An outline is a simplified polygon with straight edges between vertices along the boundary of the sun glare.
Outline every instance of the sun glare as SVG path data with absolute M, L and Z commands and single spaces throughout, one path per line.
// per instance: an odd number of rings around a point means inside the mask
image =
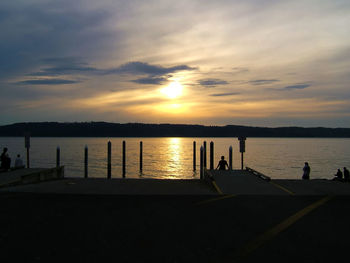
M 162 89 L 161 88 L 161 93 L 162 93 L 168 97 L 168 98 L 173 99 L 174 99 L 182 95 L 183 86 L 179 83 L 179 82 L 175 81 L 166 87 Z

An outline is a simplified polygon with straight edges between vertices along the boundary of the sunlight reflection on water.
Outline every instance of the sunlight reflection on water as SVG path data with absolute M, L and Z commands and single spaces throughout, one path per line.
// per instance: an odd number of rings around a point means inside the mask
M 89 148 L 89 177 L 107 177 L 107 141 L 112 141 L 112 178 L 120 178 L 122 173 L 122 140 L 126 141 L 127 148 L 126 163 L 126 178 L 140 178 L 139 167 L 139 142 L 143 140 L 143 169 L 142 178 L 183 179 L 199 178 L 199 172 L 193 172 L 193 141 L 197 141 L 197 171 L 199 167 L 199 149 L 205 140 L 209 146 L 210 140 L 215 143 L 214 152 L 214 167 L 222 154 L 228 159 L 228 149 L 231 144 L 234 150 L 234 169 L 240 169 L 240 160 L 239 147 L 237 138 L 31 138 L 31 167 L 55 167 L 56 146 L 61 146 L 61 163 L 65 166 L 66 176 L 77 177 L 83 177 L 84 161 L 84 148 L 87 144 Z M 273 178 L 286 178 L 297 179 L 301 177 L 304 162 L 309 161 L 311 168 L 311 178 L 332 178 L 337 168 L 350 167 L 350 139 L 302 138 L 248 138 L 246 144 L 245 165 L 257 170 Z M 17 153 L 25 157 L 24 139 L 16 137 L 0 137 L 0 147 L 9 147 L 10 157 L 14 160 Z M 208 148 L 208 167 L 209 165 L 209 147 Z

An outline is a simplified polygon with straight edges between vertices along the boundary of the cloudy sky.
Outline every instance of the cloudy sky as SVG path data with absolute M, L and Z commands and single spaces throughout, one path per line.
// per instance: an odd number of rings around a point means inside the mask
M 1 0 L 0 5 L 0 124 L 34 121 L 94 121 L 164 123 L 184 123 L 214 125 L 236 124 L 258 126 L 303 126 L 350 127 L 350 0 L 342 0 L 164 0 Z

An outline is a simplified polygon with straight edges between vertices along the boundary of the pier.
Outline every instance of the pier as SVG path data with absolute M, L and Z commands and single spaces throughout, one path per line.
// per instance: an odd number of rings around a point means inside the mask
M 347 242 L 350 232 L 348 227 L 350 202 L 350 184 L 325 180 L 273 180 L 250 168 L 243 170 L 224 171 L 206 170 L 203 179 L 185 180 L 69 178 L 3 187 L 0 190 L 0 197 L 2 213 L 0 220 L 1 259 L 15 259 L 45 261 L 52 259 L 63 260 L 68 258 L 78 260 L 116 260 L 120 262 L 160 261 L 167 262 L 255 262 L 267 259 L 271 262 L 323 262 L 331 260 L 337 262 L 347 255 Z M 23 253 L 14 253 L 20 249 Z
M 200 150 L 198 178 L 173 180 L 147 179 L 132 179 L 126 177 L 126 142 L 122 146 L 122 178 L 113 178 L 111 171 L 111 146 L 108 142 L 106 175 L 102 178 L 95 178 L 88 171 L 88 146 L 84 148 L 84 175 L 80 178 L 72 178 L 64 176 L 64 168 L 61 164 L 60 147 L 56 153 L 56 167 L 47 169 L 29 168 L 0 173 L 0 200 L 2 213 L 0 219 L 0 244 L 2 249 L 1 260 L 43 261 L 62 260 L 137 262 L 259 262 L 263 260 L 270 262 L 338 262 L 347 261 L 350 214 L 350 183 L 326 180 L 291 180 L 273 179 L 251 167 L 243 167 L 243 158 L 239 161 L 243 169 L 232 169 L 232 147 L 229 148 L 229 170 L 214 170 L 213 152 L 214 144 L 209 144 L 209 161 L 205 158 L 207 154 L 206 143 L 199 147 L 193 142 L 193 170 L 196 170 L 196 149 Z M 143 169 L 143 145 L 140 141 L 140 173 Z M 242 158 L 245 150 L 243 138 L 240 142 Z

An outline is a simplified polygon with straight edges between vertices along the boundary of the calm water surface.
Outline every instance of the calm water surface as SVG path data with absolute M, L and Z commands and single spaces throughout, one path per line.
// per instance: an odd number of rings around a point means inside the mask
M 197 141 L 197 169 L 199 169 L 199 148 L 203 141 L 207 141 L 208 149 L 208 167 L 209 165 L 209 142 L 214 141 L 215 166 L 223 154 L 228 159 L 228 150 L 231 145 L 234 150 L 234 169 L 240 169 L 240 162 L 239 143 L 237 138 L 31 138 L 31 167 L 54 167 L 56 160 L 56 148 L 60 145 L 61 153 L 61 164 L 65 166 L 66 177 L 83 177 L 84 171 L 84 148 L 87 144 L 89 148 L 89 177 L 107 177 L 107 141 L 112 141 L 112 177 L 120 178 L 122 174 L 122 140 L 126 141 L 127 149 L 126 164 L 126 178 L 170 178 L 174 179 L 193 178 L 199 178 L 199 172 L 193 172 L 193 141 Z M 311 178 L 333 178 L 337 168 L 350 167 L 350 139 L 326 138 L 248 138 L 246 142 L 245 165 L 257 170 L 273 178 L 282 178 L 297 179 L 301 177 L 304 162 L 308 161 L 311 167 Z M 18 152 L 25 159 L 24 138 L 14 137 L 0 137 L 0 148 L 8 147 L 10 156 L 13 161 Z M 143 141 L 143 174 L 139 173 L 139 141 Z

